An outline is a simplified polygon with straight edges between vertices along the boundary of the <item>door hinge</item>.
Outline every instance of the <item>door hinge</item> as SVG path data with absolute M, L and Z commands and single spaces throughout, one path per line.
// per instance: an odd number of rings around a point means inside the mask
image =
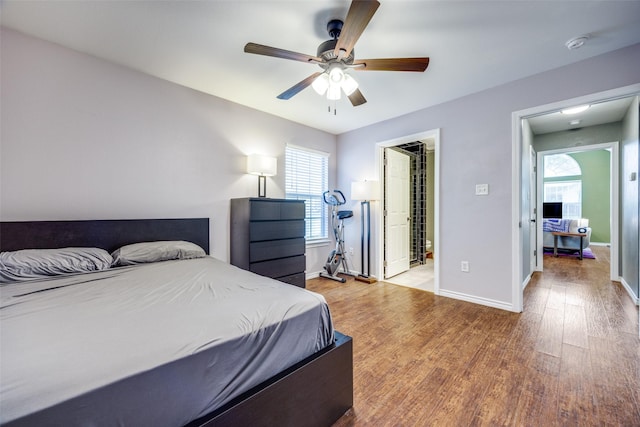
M 383 266 L 386 268 L 388 266 L 388 262 L 386 260 L 383 262 Z
M 533 172 L 536 173 L 537 173 L 537 166 L 533 166 Z
M 534 250 L 533 253 L 534 256 L 537 256 L 537 250 Z

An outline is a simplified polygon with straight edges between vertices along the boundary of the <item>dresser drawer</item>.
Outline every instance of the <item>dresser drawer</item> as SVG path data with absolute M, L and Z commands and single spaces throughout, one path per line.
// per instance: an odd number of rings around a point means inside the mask
M 297 256 L 261 262 L 251 263 L 249 269 L 251 271 L 261 275 L 275 278 L 282 277 L 304 272 L 306 267 L 306 258 L 303 254 L 299 256 Z
M 249 238 L 250 242 L 271 240 L 296 238 L 305 236 L 305 224 L 304 220 L 288 220 L 286 221 L 264 221 L 252 222 L 250 223 Z
M 299 273 L 297 274 L 291 275 L 283 277 L 278 277 L 277 280 L 281 281 L 288 284 L 294 285 L 303 288 L 307 287 L 306 286 L 306 274 L 304 273 Z
M 291 257 L 305 253 L 305 238 L 296 238 L 294 239 L 275 240 L 250 243 L 250 263 L 281 258 Z
M 285 201 L 281 200 L 277 201 L 260 201 L 252 200 L 250 216 L 250 221 L 265 221 L 282 220 L 305 219 L 305 205 L 303 201 Z

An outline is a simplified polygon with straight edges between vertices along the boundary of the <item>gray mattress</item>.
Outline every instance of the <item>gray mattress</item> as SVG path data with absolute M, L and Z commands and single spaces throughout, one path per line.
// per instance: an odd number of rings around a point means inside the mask
M 209 413 L 240 394 L 333 342 L 333 328 L 326 300 L 320 295 L 236 268 L 208 256 L 200 259 L 165 262 L 0 286 L 0 423 L 11 425 L 119 425 L 178 426 Z

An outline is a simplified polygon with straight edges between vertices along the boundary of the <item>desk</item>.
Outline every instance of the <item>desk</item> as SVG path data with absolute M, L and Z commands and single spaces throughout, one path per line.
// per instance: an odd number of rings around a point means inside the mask
M 552 232 L 552 233 L 554 237 L 554 257 L 557 257 L 557 246 L 558 236 L 580 237 L 579 254 L 579 259 L 582 260 L 583 258 L 583 239 L 588 235 L 585 233 L 581 233 L 561 232 Z

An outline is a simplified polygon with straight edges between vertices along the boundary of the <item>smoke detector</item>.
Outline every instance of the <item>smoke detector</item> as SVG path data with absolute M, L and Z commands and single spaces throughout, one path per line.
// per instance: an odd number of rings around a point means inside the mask
M 574 50 L 579 48 L 583 46 L 589 38 L 589 35 L 583 35 L 581 36 L 572 38 L 565 43 L 565 46 L 570 50 Z

